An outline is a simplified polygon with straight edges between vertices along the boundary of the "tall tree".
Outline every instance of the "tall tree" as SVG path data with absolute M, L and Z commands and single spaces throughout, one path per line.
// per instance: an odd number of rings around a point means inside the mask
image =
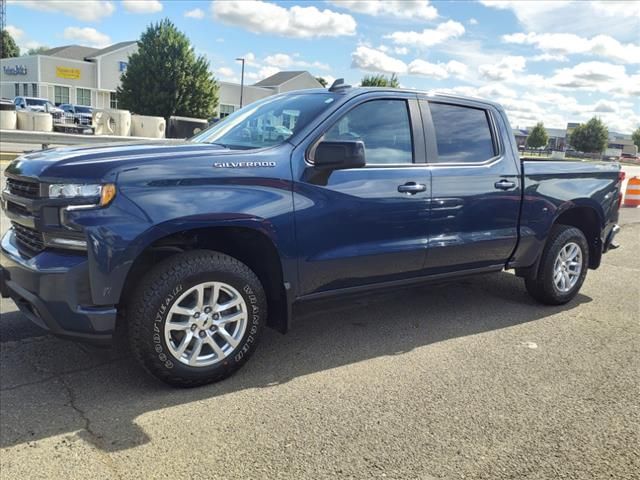
M 20 50 L 14 39 L 6 29 L 2 29 L 2 35 L 0 49 L 0 58 L 7 58 L 18 57 L 20 54 Z
M 50 47 L 46 46 L 40 46 L 38 47 L 29 49 L 27 52 L 27 55 L 36 55 L 41 54 L 46 51 L 50 49 Z
M 638 127 L 632 134 L 632 139 L 635 145 L 640 149 L 640 127 Z
M 599 118 L 593 117 L 585 124 L 581 124 L 575 128 L 570 137 L 569 142 L 576 150 L 587 153 L 593 153 L 602 152 L 606 147 L 608 143 L 608 129 Z
M 542 122 L 538 122 L 534 128 L 531 131 L 526 141 L 527 146 L 534 149 L 546 146 L 548 142 L 548 135 L 544 126 Z
M 139 114 L 159 116 L 167 118 L 173 115 L 203 118 L 209 118 L 213 115 L 218 102 L 218 85 L 209 69 L 209 64 L 204 56 L 196 56 L 194 50 L 185 34 L 179 31 L 169 19 L 165 19 L 156 24 L 151 24 L 142 35 L 138 43 L 138 51 L 129 57 L 127 69 L 121 78 L 121 85 L 117 91 L 119 106 Z
M 328 83 L 326 79 L 322 77 L 315 77 L 318 82 L 324 87 L 326 88 Z
M 400 87 L 398 79 L 395 73 L 388 77 L 384 76 L 386 75 L 379 74 L 377 75 L 369 75 L 364 77 L 361 82 L 361 85 L 365 87 L 367 86 L 372 87 L 381 87 L 398 88 Z

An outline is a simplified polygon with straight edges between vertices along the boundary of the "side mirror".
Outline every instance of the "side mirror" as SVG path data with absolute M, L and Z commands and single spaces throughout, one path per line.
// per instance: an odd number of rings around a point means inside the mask
M 363 141 L 322 141 L 316 146 L 314 157 L 314 165 L 316 169 L 331 170 L 358 168 L 365 166 L 365 149 Z

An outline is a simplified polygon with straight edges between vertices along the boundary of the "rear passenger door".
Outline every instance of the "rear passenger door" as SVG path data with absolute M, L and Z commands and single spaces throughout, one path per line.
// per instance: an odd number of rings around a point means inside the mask
M 505 265 L 516 245 L 521 191 L 518 166 L 510 151 L 506 153 L 505 147 L 510 149 L 510 144 L 503 141 L 504 132 L 500 131 L 499 111 L 485 104 L 461 101 L 438 101 L 422 99 L 420 104 L 424 119 L 427 144 L 427 158 L 432 175 L 432 187 L 428 249 L 425 274 L 434 274 L 476 269 L 480 270 Z

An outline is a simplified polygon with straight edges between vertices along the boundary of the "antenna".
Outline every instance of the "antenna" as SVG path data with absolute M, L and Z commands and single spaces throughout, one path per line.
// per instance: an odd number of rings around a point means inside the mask
M 329 91 L 334 92 L 344 89 L 351 88 L 351 85 L 348 85 L 344 83 L 344 78 L 339 78 L 334 81 L 329 89 Z

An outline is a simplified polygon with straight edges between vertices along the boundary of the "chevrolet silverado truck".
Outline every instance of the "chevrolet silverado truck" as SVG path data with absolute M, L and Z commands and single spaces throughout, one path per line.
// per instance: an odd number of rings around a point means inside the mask
M 252 355 L 266 325 L 285 333 L 291 324 L 294 303 L 340 295 L 350 302 L 354 294 L 513 268 L 533 297 L 544 304 L 568 303 L 582 287 L 588 269 L 598 269 L 603 254 L 614 246 L 623 175 L 618 164 L 562 161 L 522 161 L 504 110 L 490 101 L 396 89 L 352 88 L 339 82 L 330 88 L 277 94 L 247 106 L 180 144 L 138 143 L 58 148 L 26 154 L 8 165 L 1 205 L 12 226 L 1 241 L 3 295 L 11 297 L 27 318 L 58 336 L 109 344 L 122 331 L 134 355 L 150 373 L 175 386 L 193 386 L 219 380 L 236 371 Z

